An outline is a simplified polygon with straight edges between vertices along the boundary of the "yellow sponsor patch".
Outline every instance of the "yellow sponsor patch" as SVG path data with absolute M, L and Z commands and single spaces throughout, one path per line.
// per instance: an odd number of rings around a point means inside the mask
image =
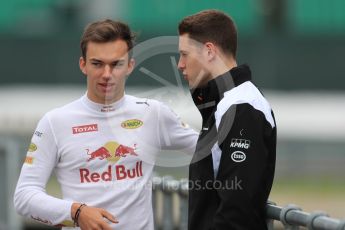
M 25 159 L 24 163 L 32 165 L 33 163 L 34 157 L 29 156 L 28 155 Z
M 132 120 L 127 120 L 121 123 L 121 127 L 127 129 L 135 129 L 140 127 L 144 124 L 143 123 L 141 120 L 135 119 L 130 119 Z
M 30 143 L 28 150 L 28 152 L 33 152 L 37 150 L 37 146 L 33 143 Z
M 56 226 L 59 227 L 74 227 L 74 222 L 69 220 L 66 220 L 64 221 L 58 225 Z

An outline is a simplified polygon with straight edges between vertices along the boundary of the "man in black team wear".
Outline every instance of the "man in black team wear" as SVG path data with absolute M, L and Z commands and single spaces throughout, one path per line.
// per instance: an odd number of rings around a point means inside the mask
M 238 230 L 249 229 L 254 230 L 267 229 L 266 222 L 265 206 L 270 192 L 274 176 L 276 152 L 276 126 L 274 116 L 269 104 L 263 96 L 251 81 L 251 71 L 247 65 L 236 65 L 237 31 L 231 18 L 222 12 L 215 10 L 207 10 L 184 18 L 179 25 L 179 48 L 180 56 L 178 67 L 182 72 L 191 89 L 193 99 L 202 116 L 203 122 L 196 150 L 189 168 L 190 189 L 189 194 L 189 213 L 188 230 Z

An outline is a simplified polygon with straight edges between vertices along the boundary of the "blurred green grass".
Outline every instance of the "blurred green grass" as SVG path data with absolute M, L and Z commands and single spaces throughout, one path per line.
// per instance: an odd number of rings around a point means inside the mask
M 279 206 L 284 206 L 288 204 L 295 204 L 302 208 L 305 212 L 322 211 L 328 213 L 331 217 L 345 219 L 345 181 L 341 178 L 336 178 L 322 177 L 316 178 L 312 177 L 306 178 L 302 177 L 300 178 L 293 178 L 277 179 L 274 183 L 269 199 L 274 202 Z

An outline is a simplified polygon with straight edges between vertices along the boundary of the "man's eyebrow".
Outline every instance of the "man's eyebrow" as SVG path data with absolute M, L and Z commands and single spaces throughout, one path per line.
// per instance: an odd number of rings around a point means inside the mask
M 95 58 L 91 58 L 88 60 L 95 62 L 103 62 L 100 60 Z
M 109 63 L 120 63 L 125 62 L 125 59 L 119 59 L 115 60 L 113 60 Z M 89 60 L 92 62 L 102 62 L 103 64 L 103 61 L 95 58 L 90 58 Z
M 117 60 L 112 61 L 114 64 L 116 62 L 117 63 L 126 61 L 123 59 L 119 59 Z

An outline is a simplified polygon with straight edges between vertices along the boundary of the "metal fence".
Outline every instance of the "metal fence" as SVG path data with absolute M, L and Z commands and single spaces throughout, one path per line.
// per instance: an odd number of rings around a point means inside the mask
M 155 219 L 155 225 L 157 230 L 168 230 L 166 229 L 182 230 L 187 229 L 188 191 L 188 182 L 186 179 L 176 180 L 170 176 L 163 177 L 153 177 L 153 203 Z M 290 204 L 281 208 L 272 202 L 267 202 L 267 221 L 268 229 L 270 230 L 274 229 L 274 221 L 279 221 L 284 227 L 284 229 L 295 230 L 299 229 L 299 227 L 304 227 L 311 230 L 345 230 L 345 220 L 341 220 L 329 217 L 325 212 L 317 212 L 309 213 L 303 212 L 301 208 L 296 205 Z

